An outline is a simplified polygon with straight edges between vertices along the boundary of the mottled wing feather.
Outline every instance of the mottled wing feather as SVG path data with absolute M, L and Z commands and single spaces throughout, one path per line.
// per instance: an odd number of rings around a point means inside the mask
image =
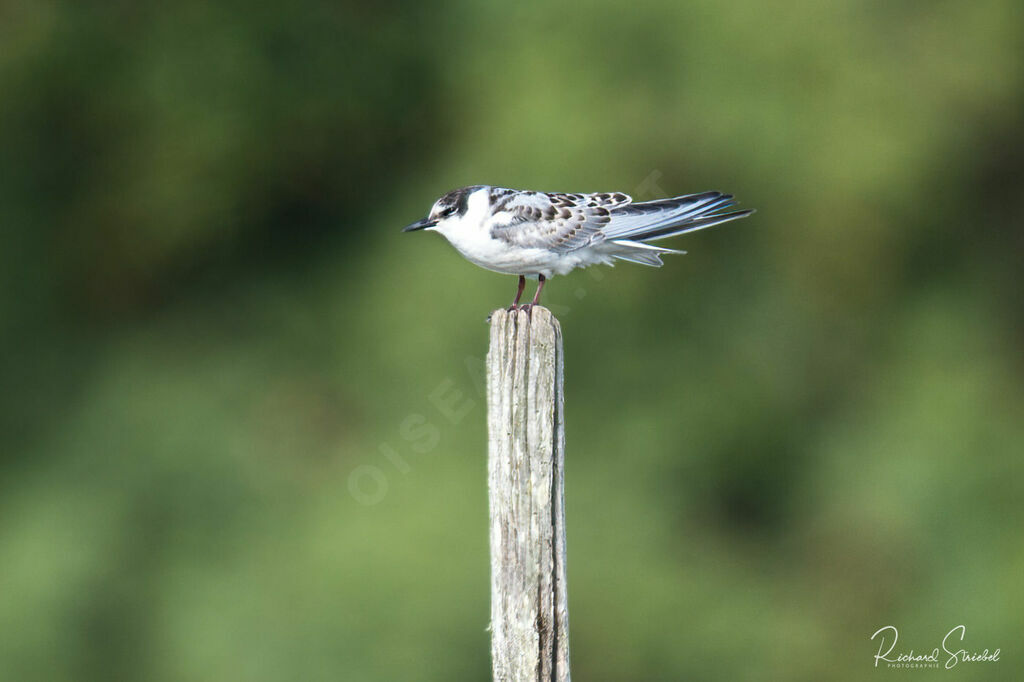
M 562 253 L 592 245 L 604 239 L 603 229 L 610 223 L 610 210 L 629 204 L 632 198 L 621 193 L 570 194 L 566 193 L 549 193 L 495 189 L 492 198 L 494 217 L 490 228 L 491 236 L 514 246 L 530 248 L 543 248 Z

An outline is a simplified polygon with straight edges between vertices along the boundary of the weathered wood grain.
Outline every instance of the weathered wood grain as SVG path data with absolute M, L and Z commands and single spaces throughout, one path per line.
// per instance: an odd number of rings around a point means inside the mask
M 564 454 L 563 405 L 563 351 L 560 324 L 546 308 L 536 307 L 531 312 L 498 310 L 492 314 L 487 362 L 489 457 L 488 465 L 490 512 L 492 669 L 495 682 L 517 682 L 529 680 L 569 681 L 569 671 L 563 476 Z

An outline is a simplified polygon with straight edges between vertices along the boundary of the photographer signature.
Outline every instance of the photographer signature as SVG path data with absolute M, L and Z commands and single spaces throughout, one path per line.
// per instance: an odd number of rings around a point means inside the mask
M 940 660 L 940 648 L 935 648 L 924 654 L 916 654 L 913 650 L 893 655 L 899 636 L 896 626 L 887 625 L 881 628 L 872 635 L 872 640 L 881 635 L 878 653 L 874 656 L 876 668 L 881 660 L 895 667 L 906 665 L 919 665 L 923 667 L 938 667 Z M 987 647 L 982 651 L 969 651 L 964 648 L 955 649 L 955 639 L 951 640 L 955 633 L 959 632 L 959 641 L 963 642 L 966 632 L 966 625 L 958 625 L 948 632 L 941 642 L 941 650 L 946 656 L 944 666 L 946 670 L 951 669 L 962 662 L 994 662 L 999 660 L 1001 649 L 998 648 L 991 652 Z M 891 632 L 892 642 L 886 650 L 887 636 Z

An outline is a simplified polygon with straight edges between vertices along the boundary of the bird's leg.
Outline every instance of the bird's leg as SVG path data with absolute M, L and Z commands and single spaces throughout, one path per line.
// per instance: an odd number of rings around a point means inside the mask
M 521 307 L 529 312 L 534 306 L 538 305 L 542 290 L 544 286 L 546 279 L 543 274 L 538 274 L 538 285 L 535 294 L 531 303 Z
M 520 274 L 519 279 L 517 292 L 514 300 L 512 304 L 507 311 L 511 312 L 514 311 L 518 308 L 519 302 L 525 287 L 525 276 L 521 275 Z
M 538 274 L 539 282 L 533 299 L 531 305 L 538 305 L 542 290 L 546 281 L 546 277 L 542 274 Z

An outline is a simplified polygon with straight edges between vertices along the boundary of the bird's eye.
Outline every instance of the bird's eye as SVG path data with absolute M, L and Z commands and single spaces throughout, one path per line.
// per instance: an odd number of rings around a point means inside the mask
M 455 212 L 455 207 L 446 207 L 441 213 L 441 215 L 446 217 L 454 214 Z

